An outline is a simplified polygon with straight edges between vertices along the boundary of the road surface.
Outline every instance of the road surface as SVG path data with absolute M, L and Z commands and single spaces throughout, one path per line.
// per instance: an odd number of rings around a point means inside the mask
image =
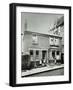
M 55 76 L 60 75 L 64 75 L 64 68 L 60 68 L 62 69 L 59 69 L 48 71 L 36 74 L 30 76 L 28 77 L 33 77 L 46 76 Z

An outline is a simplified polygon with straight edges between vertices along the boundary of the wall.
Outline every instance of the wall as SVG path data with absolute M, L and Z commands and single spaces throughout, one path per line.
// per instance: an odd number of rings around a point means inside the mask
M 62 38 L 56 37 L 54 35 L 53 36 L 51 35 L 51 36 L 50 35 L 45 35 L 45 34 L 37 34 L 37 33 L 34 33 L 35 35 L 37 35 L 37 43 L 33 43 L 33 38 L 32 38 L 33 37 L 33 32 L 29 32 L 29 31 L 27 31 L 25 32 L 22 40 L 22 51 L 25 54 L 25 52 L 28 52 L 31 47 L 32 49 L 47 49 L 48 50 L 50 47 L 53 47 L 53 46 L 50 46 L 51 44 L 53 45 L 59 45 L 59 50 L 61 50 L 62 47 L 61 47 L 61 40 L 62 40 Z M 54 39 L 54 41 L 51 40 L 52 37 Z M 52 43 L 53 42 L 53 44 Z M 55 46 L 54 47 L 55 47 Z
M 42 49 L 48 49 L 49 47 L 49 36 L 39 35 L 37 35 L 38 43 L 39 44 L 34 45 L 33 43 L 33 39 L 32 38 L 33 34 L 31 33 L 27 33 L 25 34 L 24 35 L 24 39 L 22 43 L 24 44 L 24 53 L 26 50 L 27 52 L 29 48 Z

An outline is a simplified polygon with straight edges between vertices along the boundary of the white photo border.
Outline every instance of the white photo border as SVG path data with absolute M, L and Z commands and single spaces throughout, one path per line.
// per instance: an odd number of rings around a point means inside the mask
M 47 8 L 33 7 L 21 7 L 17 6 L 16 9 L 16 84 L 24 84 L 33 83 L 37 83 L 41 82 L 39 83 L 46 82 L 56 82 L 65 81 L 69 81 L 69 10 L 67 9 L 61 9 L 53 8 L 55 9 L 51 8 Z M 42 77 L 29 77 L 25 78 L 27 77 L 22 78 L 21 75 L 21 12 L 25 12 L 40 13 L 47 13 L 60 14 L 64 14 L 64 76 L 47 76 L 40 78 Z

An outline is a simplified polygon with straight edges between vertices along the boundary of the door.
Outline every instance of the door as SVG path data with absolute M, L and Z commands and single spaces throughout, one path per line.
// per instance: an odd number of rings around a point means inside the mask
M 47 56 L 47 51 L 43 50 L 45 51 L 42 51 L 42 59 L 45 59 Z

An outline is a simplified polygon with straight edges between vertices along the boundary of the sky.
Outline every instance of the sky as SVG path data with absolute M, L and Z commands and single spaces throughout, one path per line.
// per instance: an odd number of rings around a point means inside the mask
M 43 33 L 47 34 L 49 32 L 50 28 L 52 28 L 54 24 L 57 20 L 59 18 L 63 16 L 63 14 L 57 14 L 43 13 L 34 13 L 22 12 L 21 15 L 21 28 L 22 32 L 27 31 L 25 30 L 29 31 L 41 33 Z M 27 23 L 27 26 L 24 24 Z M 26 29 L 26 27 L 27 27 L 27 28 Z

